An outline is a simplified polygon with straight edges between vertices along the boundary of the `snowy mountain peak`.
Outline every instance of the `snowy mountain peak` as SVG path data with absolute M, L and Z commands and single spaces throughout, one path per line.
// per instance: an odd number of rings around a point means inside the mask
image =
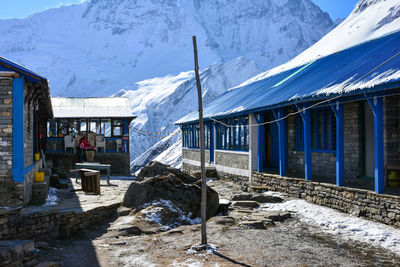
M 169 74 L 175 75 L 192 69 L 193 61 L 191 36 L 197 34 L 201 70 L 214 62 L 230 60 L 242 56 L 256 62 L 261 68 L 266 69 L 280 64 L 292 58 L 317 41 L 335 26 L 329 16 L 308 0 L 133 0 L 92 0 L 77 4 L 48 10 L 20 20 L 0 20 L 0 34 L 2 38 L 1 55 L 14 61 L 26 65 L 49 78 L 52 96 L 107 96 L 115 93 L 120 89 L 140 81 Z

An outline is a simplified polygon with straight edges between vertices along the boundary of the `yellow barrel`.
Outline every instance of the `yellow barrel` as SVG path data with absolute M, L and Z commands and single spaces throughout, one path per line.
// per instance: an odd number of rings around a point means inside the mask
M 40 183 L 44 182 L 44 172 L 34 172 L 34 181 L 38 183 Z
M 34 156 L 35 161 L 39 161 L 40 159 L 40 153 L 35 153 Z
M 398 171 L 391 171 L 388 177 L 388 185 L 391 187 L 400 187 L 400 172 Z

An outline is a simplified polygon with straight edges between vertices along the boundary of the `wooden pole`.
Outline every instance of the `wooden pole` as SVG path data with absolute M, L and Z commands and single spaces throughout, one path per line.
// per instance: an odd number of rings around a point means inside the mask
M 205 150 L 204 127 L 203 118 L 202 97 L 201 86 L 199 72 L 198 61 L 196 36 L 192 36 L 194 52 L 195 69 L 195 73 L 197 85 L 198 97 L 199 113 L 200 135 L 200 149 L 201 171 L 201 187 L 202 191 L 201 200 L 201 244 L 203 245 L 207 244 L 206 223 L 206 216 L 207 194 L 207 187 L 205 173 Z

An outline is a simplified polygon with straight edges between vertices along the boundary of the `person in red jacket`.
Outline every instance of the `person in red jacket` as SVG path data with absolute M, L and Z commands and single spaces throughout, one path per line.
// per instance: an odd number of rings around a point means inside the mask
M 90 144 L 86 139 L 86 137 L 84 134 L 83 136 L 79 142 L 79 145 L 77 151 L 78 159 L 79 163 L 84 157 L 84 152 L 87 150 L 95 150 L 95 147 Z

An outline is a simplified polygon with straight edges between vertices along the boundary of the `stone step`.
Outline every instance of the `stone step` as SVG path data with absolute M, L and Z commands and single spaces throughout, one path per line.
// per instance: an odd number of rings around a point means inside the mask
M 258 206 L 258 202 L 256 201 L 244 200 L 242 201 L 234 201 L 232 205 L 234 207 L 249 207 L 253 208 Z
M 0 241 L 0 266 L 19 266 L 24 264 L 22 263 L 28 262 L 33 260 L 33 255 L 35 248 L 34 241 L 30 240 L 11 240 L 7 241 Z
M 270 189 L 266 186 L 261 185 L 261 186 L 252 185 L 251 187 L 250 185 L 250 188 L 256 191 L 263 191 L 268 190 Z

